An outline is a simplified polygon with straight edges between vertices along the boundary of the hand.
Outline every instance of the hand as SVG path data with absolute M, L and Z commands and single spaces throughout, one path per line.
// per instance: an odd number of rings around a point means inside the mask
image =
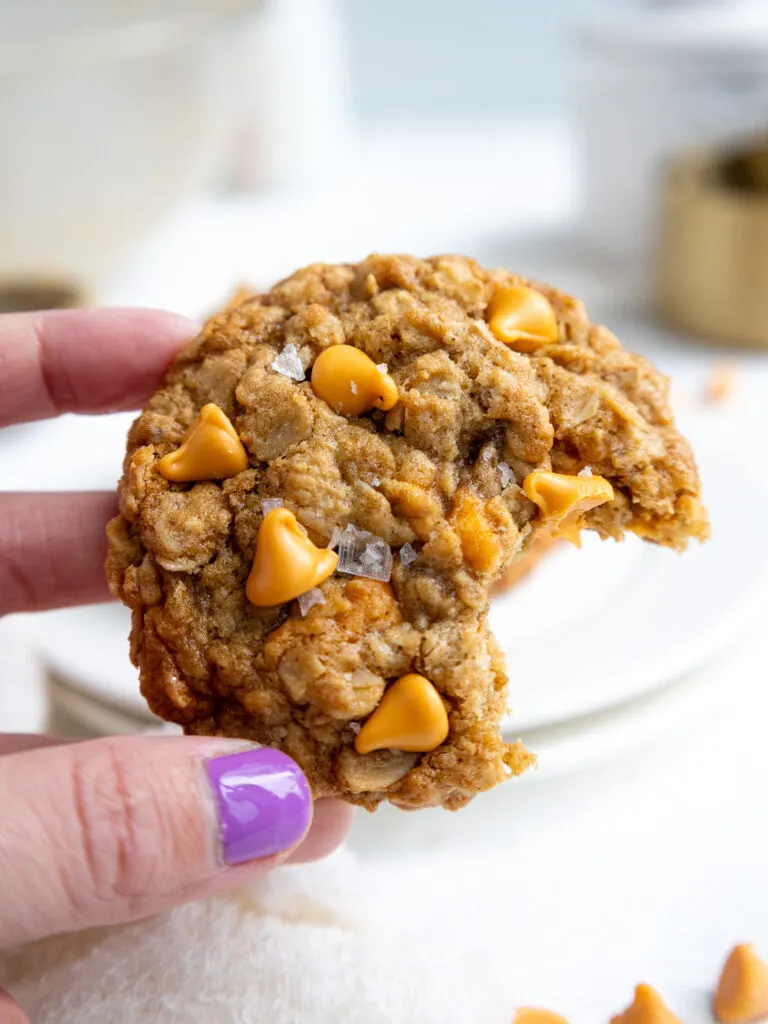
M 130 737 L 61 744 L 43 737 L 0 736 L 0 948 L 59 932 L 131 920 L 238 885 L 283 862 L 317 859 L 339 844 L 349 825 L 350 808 L 334 800 L 312 803 L 303 773 L 285 754 L 234 740 L 184 737 Z M 170 314 L 146 311 L 86 310 L 0 317 L 0 426 L 59 415 L 63 412 L 100 413 L 138 408 L 159 384 L 172 356 L 196 332 L 195 324 Z M 99 601 L 109 597 L 104 579 L 105 523 L 117 510 L 113 493 L 0 494 L 0 613 Z M 0 989 L 0 1020 L 9 1012 Z

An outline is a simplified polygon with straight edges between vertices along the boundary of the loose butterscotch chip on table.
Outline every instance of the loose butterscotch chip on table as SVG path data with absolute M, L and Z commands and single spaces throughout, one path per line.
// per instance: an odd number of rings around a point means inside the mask
M 565 1018 L 560 1015 L 552 1011 L 533 1008 L 519 1008 L 516 1013 L 511 1024 L 568 1024 Z
M 641 984 L 636 987 L 632 1003 L 620 1014 L 611 1019 L 611 1024 L 681 1024 L 680 1019 L 670 1010 L 657 991 L 649 985 Z
M 674 426 L 665 380 L 646 360 L 627 353 L 608 329 L 592 324 L 580 302 L 546 285 L 454 255 L 428 259 L 375 255 L 358 264 L 312 265 L 260 295 L 246 296 L 208 321 L 198 338 L 181 353 L 131 429 L 120 493 L 120 515 L 110 524 L 107 572 L 112 591 L 133 610 L 131 648 L 150 707 L 191 734 L 235 736 L 279 747 L 301 764 L 316 796 L 336 796 L 372 809 L 385 799 L 405 809 L 439 805 L 453 809 L 529 766 L 533 755 L 499 734 L 507 703 L 505 666 L 487 620 L 490 589 L 545 532 L 576 538 L 583 528 L 615 540 L 630 532 L 678 551 L 708 533 L 693 454 Z
M 763 1020 L 768 1017 L 768 964 L 760 957 L 753 944 L 739 944 L 731 951 L 723 967 L 713 1000 L 713 1009 L 716 1019 L 723 1024 L 749 1024 Z

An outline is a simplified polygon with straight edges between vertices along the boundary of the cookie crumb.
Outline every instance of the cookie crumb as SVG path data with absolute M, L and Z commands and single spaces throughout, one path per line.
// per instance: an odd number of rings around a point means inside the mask
M 236 308 L 255 296 L 257 289 L 250 286 L 243 282 L 239 282 L 232 292 L 224 307 L 225 310 L 231 310 Z
M 712 366 L 707 378 L 704 391 L 704 403 L 715 405 L 725 404 L 733 399 L 737 388 L 738 374 L 738 367 L 735 363 L 727 362 L 716 362 Z
M 321 590 L 317 588 L 313 589 L 299 596 L 298 601 L 302 617 L 306 617 L 309 610 L 316 605 L 325 604 L 325 599 Z
M 713 1000 L 713 1010 L 715 1018 L 723 1024 L 750 1024 L 768 1017 L 768 965 L 758 955 L 753 944 L 741 944 L 734 947 L 724 964 Z
M 294 380 L 299 381 L 305 380 L 305 372 L 294 343 L 287 343 L 271 364 L 271 368 L 277 372 Z
M 338 572 L 389 582 L 392 570 L 392 555 L 391 548 L 383 539 L 349 524 L 342 533 L 339 540 L 339 553 Z

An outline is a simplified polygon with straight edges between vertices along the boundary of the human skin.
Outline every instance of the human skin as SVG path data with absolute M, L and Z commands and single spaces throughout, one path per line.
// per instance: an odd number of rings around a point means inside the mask
M 56 933 L 131 920 L 240 885 L 287 861 L 309 861 L 326 855 L 342 840 L 350 823 L 350 808 L 334 800 L 312 801 L 302 773 L 285 755 L 234 740 L 185 737 L 121 737 L 66 744 L 41 736 L 0 735 L 0 948 Z M 54 417 L 66 412 L 97 414 L 138 408 L 159 385 L 172 356 L 197 332 L 197 324 L 172 314 L 147 310 L 94 309 L 0 316 L 0 426 Z M 105 523 L 117 510 L 113 493 L 0 493 L 0 615 L 109 600 L 104 575 Z M 0 1024 L 25 1019 L 8 995 L 0 989 Z

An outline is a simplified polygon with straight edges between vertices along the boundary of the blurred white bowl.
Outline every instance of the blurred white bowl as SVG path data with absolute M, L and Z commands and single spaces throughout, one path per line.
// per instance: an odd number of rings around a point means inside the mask
M 255 0 L 138 0 L 130 5 L 110 0 L 39 0 L 27 4 L 0 1 L 0 138 L 4 139 L 0 173 L 0 278 L 54 273 L 72 276 L 93 290 L 116 262 L 174 205 L 214 177 L 229 157 L 234 118 L 234 91 L 241 66 L 238 49 L 242 20 L 256 5 Z

